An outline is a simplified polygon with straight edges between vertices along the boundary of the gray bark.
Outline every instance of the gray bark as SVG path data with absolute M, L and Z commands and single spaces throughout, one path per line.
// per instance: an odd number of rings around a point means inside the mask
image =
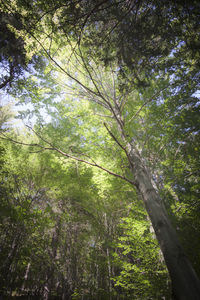
M 30 270 L 31 263 L 29 262 L 27 266 L 24 278 L 24 281 L 22 286 L 21 291 L 24 292 L 27 279 L 28 279 L 29 270 Z
M 142 159 L 138 151 L 130 144 L 128 144 L 129 153 L 132 164 L 131 168 L 136 182 L 137 188 L 143 199 L 144 204 L 151 221 L 157 238 L 164 256 L 165 260 L 172 282 L 172 290 L 174 299 L 181 300 L 200 300 L 200 282 L 194 270 L 184 252 L 179 242 L 176 232 L 172 226 L 166 211 L 162 202 L 154 186 L 153 187 L 151 176 Z

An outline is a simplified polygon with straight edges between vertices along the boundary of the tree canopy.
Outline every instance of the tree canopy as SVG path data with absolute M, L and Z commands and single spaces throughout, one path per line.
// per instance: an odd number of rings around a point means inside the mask
M 8 5 L 4 0 L 0 5 L 0 21 L 2 25 L 0 57 L 2 75 L 0 88 L 2 98 L 6 93 L 26 109 L 18 113 L 17 117 L 28 122 L 26 128 L 13 128 L 6 123 L 10 113 L 6 107 L 1 106 L 1 212 L 0 217 L 1 273 L 0 277 L 1 287 L 0 294 L 6 299 L 24 297 L 43 299 L 168 299 L 188 300 L 200 298 L 199 267 L 200 263 L 199 222 L 199 91 L 199 5 L 197 1 L 162 1 L 119 1 L 115 0 L 91 1 L 15 0 Z

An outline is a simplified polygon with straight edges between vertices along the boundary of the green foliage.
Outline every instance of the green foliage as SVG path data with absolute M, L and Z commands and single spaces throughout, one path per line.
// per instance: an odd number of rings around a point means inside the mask
M 51 288 L 51 295 L 57 294 L 61 297 L 62 293 L 68 298 L 63 286 L 69 285 L 71 297 L 78 297 L 76 289 L 81 297 L 88 294 L 88 298 L 109 297 L 109 284 L 108 263 L 109 257 L 106 253 L 111 246 L 112 239 L 116 234 L 116 217 L 122 214 L 122 204 L 117 197 L 113 197 L 112 186 L 114 191 L 117 186 L 119 193 L 123 194 L 124 185 L 113 180 L 107 183 L 105 176 L 98 184 L 91 169 L 83 165 L 73 163 L 51 152 L 45 152 L 40 154 L 30 153 L 28 148 L 23 149 L 17 144 L 3 143 L 2 147 L 1 196 L 0 233 L 1 255 L 1 294 L 5 296 L 10 293 L 25 294 L 30 290 L 34 294 L 38 294 L 38 288 L 41 288 L 41 294 L 47 279 L 48 284 Z M 54 286 L 59 281 L 59 287 Z M 24 277 L 28 271 L 27 278 Z M 107 190 L 109 185 L 109 194 Z
M 128 217 L 122 218 L 120 225 L 121 232 L 116 244 L 116 249 L 113 255 L 115 264 L 119 266 L 121 270 L 119 275 L 113 278 L 115 287 L 119 287 L 121 291 L 125 292 L 127 299 L 145 299 L 149 298 L 156 299 L 161 299 L 162 297 L 166 297 L 166 299 L 170 299 L 169 286 L 169 280 L 166 268 L 163 262 L 163 258 L 156 240 L 150 229 L 150 225 L 145 212 L 140 204 L 132 204 L 129 208 L 129 213 Z
M 20 113 L 20 119 L 35 117 L 34 131 L 25 131 L 20 134 L 8 130 L 5 123 L 8 114 L 1 110 L 0 128 L 7 131 L 8 141 L 4 135 L 0 147 L 2 169 L 0 175 L 1 188 L 0 219 L 1 272 L 0 279 L 3 297 L 15 293 L 24 295 L 29 292 L 42 298 L 49 290 L 49 295 L 67 299 L 160 299 L 164 297 L 169 300 L 169 280 L 158 245 L 151 231 L 150 224 L 135 192 L 127 181 L 132 181 L 135 167 L 128 154 L 128 143 L 134 145 L 142 157 L 142 162 L 151 171 L 155 183 L 188 255 L 199 274 L 200 246 L 198 238 L 200 229 L 199 202 L 199 99 L 193 95 L 198 89 L 198 54 L 199 5 L 196 0 L 189 3 L 165 1 L 160 6 L 160 1 L 55 1 L 34 1 L 14 0 L 8 6 L 5 1 L 0 4 L 0 23 L 3 30 L 0 35 L 3 47 L 0 52 L 0 62 L 4 71 L 8 69 L 8 74 L 2 76 L 2 89 L 12 83 L 12 88 L 9 92 L 22 104 L 29 103 L 33 108 Z M 113 179 L 99 169 L 71 160 L 70 156 L 98 165 L 117 174 Z M 10 145 L 9 138 L 31 145 L 26 148 L 19 144 Z M 120 181 L 119 177 L 127 178 L 126 182 Z M 30 63 L 26 73 L 21 72 Z M 48 123 L 45 119 L 44 110 L 48 116 Z

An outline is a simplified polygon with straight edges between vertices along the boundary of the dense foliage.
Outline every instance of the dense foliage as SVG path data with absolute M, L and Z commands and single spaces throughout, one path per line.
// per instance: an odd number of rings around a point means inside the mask
M 198 2 L 162 1 L 162 8 L 159 1 L 119 1 L 115 0 L 93 1 L 14 0 L 9 5 L 3 1 L 0 5 L 0 24 L 3 29 L 0 34 L 1 98 L 9 95 L 21 107 L 16 116 L 28 124 L 27 128 L 10 126 L 8 120 L 12 114 L 4 102 L 1 107 L 0 180 L 0 294 L 3 298 L 20 297 L 40 299 L 170 299 L 186 300 L 199 299 L 198 281 L 195 272 L 200 276 L 200 243 L 198 238 L 200 230 L 199 175 L 199 94 L 198 90 L 199 68 L 199 6 Z

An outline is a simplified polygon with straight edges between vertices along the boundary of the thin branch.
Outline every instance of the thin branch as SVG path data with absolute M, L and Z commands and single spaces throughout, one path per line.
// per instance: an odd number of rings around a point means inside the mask
M 110 108 L 103 102 L 98 99 L 97 96 L 95 99 L 94 95 L 90 95 L 86 90 L 85 93 L 82 91 L 80 93 L 79 91 L 79 96 L 82 96 L 87 97 L 88 100 L 94 102 L 99 105 L 103 107 L 109 111 L 110 113 Z
M 102 76 L 102 70 L 100 70 L 93 56 L 92 61 L 94 61 L 95 65 L 95 69 L 91 64 L 86 65 L 88 64 L 85 61 L 84 57 L 80 48 L 80 45 L 79 47 L 79 54 L 76 52 L 75 54 L 77 59 L 77 56 L 81 58 L 82 65 L 86 70 L 89 75 L 90 76 L 88 76 L 84 74 L 86 76 L 92 81 L 98 92 L 100 96 L 107 104 L 109 107 L 110 100 L 114 99 L 113 98 L 109 96 L 107 92 L 104 87 Z M 101 89 L 97 86 L 100 86 L 102 89 L 102 91 L 99 90 Z M 96 70 L 97 68 L 98 72 L 97 74 Z M 110 111 L 112 108 L 113 107 L 110 107 Z M 92 75 L 92 71 L 93 73 L 94 75 Z M 89 69 L 90 67 L 91 71 Z M 102 92 L 103 90 L 103 94 Z M 95 76 L 95 79 L 94 77 Z
M 93 114 L 104 118 L 109 118 L 113 119 L 114 117 L 112 115 L 108 116 L 110 115 L 105 115 L 97 113 L 95 113 Z
M 40 149 L 42 150 L 33 151 L 29 151 L 29 153 L 39 153 L 44 151 L 44 149 Z M 48 150 L 49 150 L 49 149 L 48 148 Z
M 4 137 L 0 136 L 0 139 L 6 140 L 12 142 L 16 144 L 27 146 L 34 147 L 38 147 L 43 149 L 44 150 L 54 150 L 54 148 L 46 147 L 39 144 L 33 143 L 35 144 L 30 143 L 26 143 L 18 141 L 15 140 L 11 138 L 6 136 L 6 135 L 2 133 L 0 134 L 6 137 Z
M 79 48 L 80 56 L 83 62 L 85 68 L 96 89 L 98 93 L 97 93 L 98 95 L 105 103 L 109 108 L 115 118 L 115 119 L 119 125 L 122 131 L 123 131 L 123 123 L 121 119 L 119 119 L 117 115 L 115 110 L 110 102 L 103 96 L 98 87 L 97 84 L 90 71 L 89 68 L 86 63 L 83 55 L 82 54 L 80 47 Z M 113 99 L 115 104 L 116 107 L 117 105 L 117 110 L 119 110 L 119 108 L 116 103 L 116 99 Z
M 37 133 L 31 126 L 27 125 L 25 126 L 30 129 L 30 130 L 34 132 L 34 134 L 38 136 L 41 140 L 49 145 L 53 148 L 55 148 L 52 144 Z
M 62 67 L 48 52 L 40 41 L 33 35 L 32 35 L 42 48 L 46 54 L 55 65 L 65 74 L 70 78 L 76 82 L 81 88 L 82 86 L 83 91 L 87 92 L 88 93 L 87 95 L 88 97 L 88 94 L 93 97 L 101 98 L 105 103 L 104 103 L 101 101 L 94 98 L 91 98 L 91 100 L 109 110 L 111 109 L 111 108 L 108 101 L 105 101 L 105 99 L 101 94 L 101 92 L 99 95 L 99 91 L 97 92 L 96 92 L 85 85 L 73 76 Z M 89 75 L 90 77 L 90 74 Z
M 158 95 L 164 90 L 169 86 L 166 87 L 162 89 L 156 93 L 149 99 L 144 103 L 143 104 L 138 110 L 131 118 L 128 122 L 130 122 L 140 113 L 144 106 L 145 106 L 150 102 Z
M 98 101 L 93 99 L 92 100 L 102 106 L 109 110 L 111 110 L 115 118 L 121 129 L 122 131 L 123 129 L 123 125 L 116 114 L 115 111 L 110 103 L 100 92 L 96 84 L 95 82 L 94 84 L 94 80 L 87 68 L 86 69 L 94 85 L 97 89 L 97 92 L 96 92 L 85 85 L 73 76 L 62 67 L 48 52 L 43 45 L 33 34 L 29 32 L 32 36 L 38 43 L 46 54 L 55 65 L 65 74 L 81 86 L 84 91 L 88 92 L 94 96 L 101 98 L 105 103 L 102 103 L 99 99 Z M 83 63 L 85 64 L 85 62 L 83 59 Z
M 134 167 L 130 157 L 126 148 L 123 146 L 121 144 L 111 131 L 109 129 L 106 123 L 104 123 L 104 125 L 106 128 L 109 134 L 117 144 L 125 153 L 128 160 L 129 164 L 132 168 Z M 135 185 L 137 186 L 136 182 Z
M 114 74 L 114 72 L 111 68 L 112 72 L 112 76 L 113 86 L 113 93 L 114 101 L 116 101 L 116 88 Z
M 0 89 L 4 88 L 6 85 L 12 81 L 13 77 L 10 76 L 8 77 L 6 77 L 6 75 L 4 80 L 0 85 Z
M 122 179 L 130 183 L 131 184 L 136 186 L 136 183 L 133 181 L 132 181 L 125 177 L 111 171 L 101 166 L 95 162 L 90 162 L 84 159 L 81 159 L 81 158 L 70 155 L 60 150 L 61 149 L 54 148 L 55 152 L 56 151 L 64 156 L 68 157 L 69 158 L 77 161 L 82 162 L 91 166 L 93 166 L 105 171 L 106 172 L 109 174 Z
M 126 148 L 122 145 L 121 144 L 118 140 L 109 129 L 110 128 L 108 128 L 106 123 L 104 123 L 104 125 L 107 130 L 109 134 L 118 145 L 125 153 L 131 167 L 133 167 L 133 164 L 128 153 Z
M 34 147 L 38 147 L 42 149 L 43 150 L 52 150 L 57 152 L 64 156 L 76 161 L 82 162 L 88 165 L 95 167 L 104 171 L 109 174 L 128 182 L 129 183 L 136 186 L 136 184 L 135 182 L 130 180 L 124 176 L 121 175 L 113 172 L 110 170 L 103 167 L 95 162 L 96 161 L 91 162 L 87 160 L 83 159 L 79 157 L 74 156 L 64 152 L 58 148 L 54 146 L 43 138 L 34 130 L 31 127 L 27 126 L 29 128 L 43 141 L 52 147 L 46 147 L 36 143 L 32 144 L 30 142 L 30 144 L 22 142 L 17 141 L 12 139 L 13 138 L 8 137 L 4 134 L 1 134 L 5 136 L 3 137 L 0 136 L 1 139 L 7 140 L 14 143 L 27 146 Z
M 46 54 L 55 65 L 65 74 L 70 78 L 80 85 L 83 89 L 96 96 L 99 97 L 100 95 L 86 86 L 81 82 L 73 76 L 62 67 L 52 56 L 53 55 L 50 55 L 43 45 L 34 35 L 30 33 L 33 37 L 38 43 Z
M 119 96 L 118 100 L 119 104 L 120 112 L 122 112 L 128 100 L 127 96 L 130 94 L 130 90 L 127 88 L 126 92 L 124 93 L 120 96 Z
M 112 106 L 108 100 L 104 97 L 99 89 L 95 79 L 93 77 L 85 60 L 83 54 L 82 56 L 82 52 L 80 48 L 79 46 L 79 48 L 80 56 L 84 66 L 93 84 L 97 91 L 100 98 L 109 106 L 111 111 L 113 110 Z
M 0 85 L 0 89 L 4 88 L 8 83 L 11 83 L 14 78 L 14 68 L 11 64 L 9 67 L 9 76 L 5 76 L 4 79 L 4 80 Z
M 104 125 L 109 134 L 118 145 L 123 151 L 127 152 L 124 146 L 122 145 L 121 144 L 111 131 L 109 129 L 106 123 L 104 121 Z

